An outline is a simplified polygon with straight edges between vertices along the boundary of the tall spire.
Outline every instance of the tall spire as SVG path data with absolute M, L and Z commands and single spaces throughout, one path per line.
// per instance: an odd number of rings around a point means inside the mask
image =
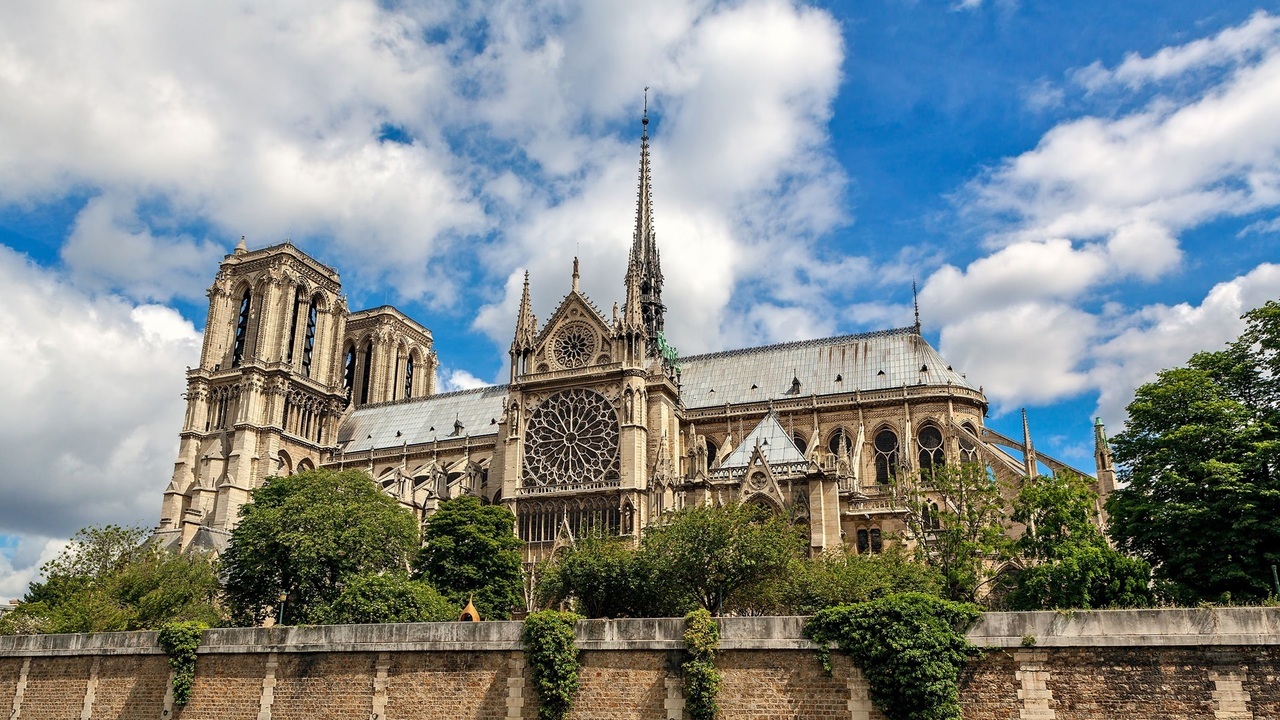
M 1028 478 L 1034 478 L 1038 476 L 1038 460 L 1030 434 L 1026 408 L 1024 407 L 1021 412 L 1022 417 L 1025 472 Z
M 512 348 L 513 352 L 531 349 L 536 335 L 536 320 L 533 315 L 531 307 L 529 277 L 529 273 L 526 269 L 524 279 L 523 290 L 518 313 L 515 335 Z
M 663 331 L 665 309 L 661 299 L 663 279 L 653 223 L 648 134 L 647 90 L 646 86 L 642 119 L 641 151 L 636 223 L 626 277 L 626 292 L 625 315 L 627 323 L 636 326 L 642 324 L 648 335 L 647 355 L 658 356 L 657 335 Z
M 917 286 L 915 278 L 913 276 L 912 286 L 914 318 L 914 330 L 916 335 L 920 335 L 921 331 L 921 326 L 919 308 Z

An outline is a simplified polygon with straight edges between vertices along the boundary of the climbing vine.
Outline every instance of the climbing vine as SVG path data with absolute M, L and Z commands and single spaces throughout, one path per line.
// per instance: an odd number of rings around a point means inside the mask
M 980 652 L 965 639 L 964 631 L 980 616 L 980 609 L 972 604 L 952 602 L 921 593 L 904 593 L 854 605 L 842 605 L 821 611 L 807 622 L 804 633 L 819 646 L 819 655 L 825 669 L 831 673 L 829 647 L 833 642 L 859 666 L 868 681 L 870 698 L 889 720 L 961 720 L 958 686 L 959 674 L 965 662 Z
M 714 658 L 720 639 L 718 624 L 707 610 L 699 609 L 686 616 L 686 628 L 684 639 L 688 660 L 682 665 L 686 706 L 692 720 L 714 720 L 719 712 L 717 697 L 721 682 L 721 676 L 714 666 Z
M 530 614 L 523 623 L 522 636 L 525 656 L 531 675 L 534 689 L 540 704 L 538 713 L 540 720 L 562 720 L 569 714 L 579 688 L 579 673 L 580 665 L 575 640 L 574 625 L 579 618 L 576 614 L 553 611 L 542 611 Z
M 189 700 L 196 667 L 196 651 L 200 643 L 201 633 L 208 626 L 198 622 L 172 622 L 163 625 L 159 631 L 158 642 L 169 658 L 169 663 L 173 673 L 172 685 L 174 704 L 183 707 Z

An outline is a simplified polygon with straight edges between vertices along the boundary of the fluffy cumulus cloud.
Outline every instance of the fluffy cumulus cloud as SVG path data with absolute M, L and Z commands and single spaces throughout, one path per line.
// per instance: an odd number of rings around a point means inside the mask
M 87 294 L 0 245 L 0 344 L 9 350 L 0 356 L 0 406 L 9 409 L 0 415 L 0 475 L 4 499 L 0 506 L 0 532 L 21 534 L 24 552 L 7 553 L 10 575 L 39 560 L 48 538 L 66 537 L 84 525 L 107 522 L 146 522 L 158 512 L 158 496 L 172 467 L 182 415 L 183 367 L 197 362 L 200 338 L 191 324 L 167 306 L 133 304 L 117 296 Z
M 929 278 L 920 298 L 932 317 L 943 319 L 942 350 L 988 381 L 987 392 L 1001 406 L 1021 402 L 1049 402 L 1090 390 L 1100 392 L 1099 411 L 1112 423 L 1121 421 L 1128 393 L 1160 368 L 1184 362 L 1193 350 L 1219 345 L 1240 331 L 1239 314 L 1280 292 L 1273 266 L 1265 265 L 1212 289 L 1199 305 L 1088 308 L 1092 293 L 1118 283 L 1177 282 L 1178 273 L 1186 272 L 1181 237 L 1187 231 L 1215 221 L 1265 215 L 1241 233 L 1267 232 L 1280 202 L 1280 52 L 1280 19 L 1260 11 L 1238 27 L 1145 57 L 1131 54 L 1114 69 L 1095 64 L 1073 75 L 1090 97 L 1110 94 L 1111 114 L 1068 119 L 1047 132 L 1035 148 L 1001 163 L 973 182 L 960 196 L 964 213 L 994 228 L 987 237 L 988 254 L 959 267 L 947 263 Z

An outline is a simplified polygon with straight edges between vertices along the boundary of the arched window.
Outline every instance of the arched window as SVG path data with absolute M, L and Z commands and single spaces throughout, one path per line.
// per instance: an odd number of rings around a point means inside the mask
M 293 305 L 288 343 L 286 350 L 286 363 L 292 363 L 294 358 L 294 351 L 296 343 L 296 333 L 298 325 L 298 319 L 304 299 L 304 292 L 302 288 L 298 288 L 295 294 L 295 299 Z
M 875 470 L 876 482 L 880 484 L 888 484 L 896 475 L 898 464 L 898 439 L 895 433 L 889 428 L 884 428 L 877 433 L 874 440 L 875 458 Z
M 831 453 L 838 456 L 850 454 L 852 449 L 852 442 L 844 428 L 838 428 L 831 437 L 828 443 L 828 448 Z
M 979 461 L 978 449 L 975 442 L 962 433 L 959 438 L 960 459 L 962 463 L 975 463 Z M 962 426 L 976 437 L 979 435 L 971 424 L 966 423 Z
M 356 374 L 357 358 L 357 353 L 354 346 L 349 346 L 344 356 L 343 388 L 348 392 L 348 398 L 352 397 Z
M 318 305 L 319 295 L 312 297 L 308 310 L 306 330 L 304 336 L 302 360 L 302 371 L 304 376 L 310 377 L 313 352 L 315 340 L 318 312 Z
M 410 352 L 405 364 L 404 391 L 403 398 L 408 399 L 412 397 L 413 387 L 414 363 L 414 354 Z
M 792 438 L 795 445 L 801 454 L 805 454 L 807 450 L 807 443 L 803 436 L 797 434 Z
M 864 554 L 870 551 L 869 536 L 868 530 L 864 529 L 859 529 L 856 534 L 857 550 L 859 554 Z
M 251 306 L 251 291 L 247 288 L 242 297 L 235 335 L 232 362 L 232 368 L 241 365 L 247 340 L 247 335 Z
M 929 529 L 936 530 L 940 528 L 940 523 L 939 506 L 935 501 L 929 501 L 926 506 L 926 516 L 924 526 Z
M 934 425 L 929 424 L 921 427 L 917 435 L 919 468 L 923 472 L 928 472 L 943 466 L 945 462 L 945 455 L 943 451 L 943 439 L 941 431 Z
M 363 363 L 363 369 L 360 394 L 360 404 L 364 404 L 368 402 L 370 386 L 372 363 L 372 340 L 366 342 L 361 352 L 361 360 Z
M 708 438 L 706 442 L 707 451 L 708 467 L 714 466 L 719 449 L 717 445 Z
M 872 528 L 869 532 L 870 549 L 872 553 L 881 553 L 883 549 L 883 541 L 880 529 L 876 528 Z

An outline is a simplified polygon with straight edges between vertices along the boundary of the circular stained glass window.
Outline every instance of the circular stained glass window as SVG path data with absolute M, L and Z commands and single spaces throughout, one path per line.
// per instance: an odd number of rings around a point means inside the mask
M 594 332 L 586 325 L 582 323 L 571 323 L 560 329 L 554 337 L 552 348 L 554 360 L 563 368 L 577 368 L 585 366 L 591 358 L 596 348 L 596 340 Z
M 617 477 L 619 465 L 619 424 L 616 412 L 609 401 L 599 393 L 584 389 L 573 389 L 560 392 L 548 398 L 529 415 L 525 440 L 524 485 L 532 486 L 591 483 Z

